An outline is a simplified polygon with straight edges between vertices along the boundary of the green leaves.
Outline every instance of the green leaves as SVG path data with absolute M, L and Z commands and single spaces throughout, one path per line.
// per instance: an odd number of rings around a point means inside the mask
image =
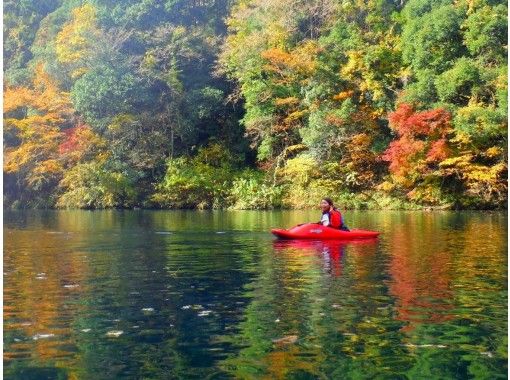
M 104 128 L 108 122 L 109 119 L 117 114 L 129 112 L 135 104 L 140 102 L 147 95 L 142 83 L 133 73 L 127 72 L 121 69 L 107 65 L 102 65 L 94 68 L 87 72 L 79 79 L 75 83 L 72 90 L 71 95 L 74 105 L 77 111 L 83 114 L 88 122 L 95 127 Z
M 480 76 L 478 68 L 475 62 L 465 57 L 463 57 L 456 61 L 453 67 L 436 77 L 435 84 L 439 98 L 442 102 L 446 102 L 458 104 L 467 104 L 472 94 L 473 87 L 479 86 Z
M 411 65 L 415 71 L 430 69 L 436 74 L 441 72 L 450 68 L 453 60 L 463 53 L 462 37 L 460 27 L 462 20 L 461 16 L 462 11 L 452 5 L 445 5 L 437 8 L 433 8 L 431 12 L 415 18 L 408 18 L 403 28 L 402 35 L 402 49 L 404 62 Z
M 18 3 L 5 2 L 5 71 L 8 88 L 5 140 L 7 171 L 18 175 L 9 177 L 8 194 L 17 194 L 21 184 L 30 183 L 55 195 L 55 183 L 78 163 L 92 166 L 79 168 L 80 177 L 93 184 L 91 172 L 123 176 L 136 185 L 137 203 L 154 196 L 152 204 L 171 207 L 266 207 L 270 204 L 304 205 L 301 198 L 320 196 L 320 185 L 334 190 L 340 182 L 348 194 L 378 187 L 380 191 L 434 202 L 446 195 L 460 197 L 469 192 L 472 204 L 483 198 L 483 204 L 496 206 L 502 196 L 492 197 L 487 185 L 502 195 L 501 169 L 487 180 L 473 174 L 467 183 L 465 173 L 479 173 L 491 166 L 505 168 L 507 128 L 507 4 L 499 0 L 410 0 L 401 4 L 389 0 L 351 1 L 316 0 L 246 1 L 167 1 L 101 0 L 28 3 L 24 0 Z M 397 136 L 388 127 L 390 115 L 406 102 L 422 117 L 440 108 L 451 114 L 451 133 L 440 137 L 413 118 Z M 342 166 L 332 176 L 316 178 L 313 186 L 281 185 L 279 173 L 304 151 L 319 167 Z M 69 146 L 90 146 L 86 140 L 100 142 L 101 148 L 75 154 L 58 150 L 60 138 L 84 123 L 93 128 L 87 133 L 73 135 Z M 12 169 L 21 163 L 27 168 L 37 167 L 42 158 L 29 153 L 39 142 L 51 141 L 48 163 L 33 176 Z M 36 78 L 42 66 L 54 84 L 51 92 L 34 102 L 33 96 L 45 84 Z M 51 110 L 45 114 L 44 102 L 61 107 L 62 94 L 70 94 L 69 110 L 56 118 Z M 119 206 L 125 201 L 98 201 L 103 195 L 94 195 L 83 207 Z M 271 200 L 267 203 L 251 193 L 258 185 Z M 258 168 L 265 178 L 245 173 L 241 168 Z M 232 153 L 223 157 L 214 142 L 218 141 Z M 391 165 L 380 155 L 390 148 Z M 409 170 L 412 174 L 400 176 L 394 183 L 396 172 Z M 227 189 L 235 182 L 239 187 L 239 194 Z M 33 128 L 41 123 L 52 127 L 47 130 Z M 452 161 L 440 166 L 447 152 Z M 77 196 L 66 204 L 81 205 Z
M 506 4 L 499 4 L 491 7 L 485 4 L 468 16 L 462 26 L 464 30 L 464 42 L 472 56 L 480 55 L 484 62 L 504 63 L 505 60 L 507 40 L 507 18 L 508 10 Z
M 100 163 L 90 163 L 78 164 L 66 173 L 59 185 L 63 190 L 63 194 L 58 199 L 56 206 L 60 208 L 78 208 L 91 209 L 100 208 L 131 207 L 135 204 L 136 192 L 134 188 L 134 183 L 122 173 L 108 170 Z
M 218 144 L 213 144 L 200 149 L 197 155 L 193 158 L 182 157 L 168 160 L 166 173 L 162 181 L 157 187 L 156 193 L 151 197 L 151 201 L 161 207 L 170 208 L 218 208 L 227 206 L 228 191 L 234 178 L 235 164 L 235 159 L 225 148 Z

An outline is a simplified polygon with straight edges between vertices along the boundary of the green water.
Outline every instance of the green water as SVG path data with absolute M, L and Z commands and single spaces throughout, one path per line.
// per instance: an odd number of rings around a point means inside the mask
M 4 212 L 4 376 L 8 379 L 341 379 L 507 379 L 507 213 L 443 212 L 345 212 L 348 226 L 382 231 L 377 242 L 360 243 L 277 241 L 267 232 L 272 227 L 284 227 L 319 218 L 318 212 L 169 212 L 165 211 L 35 212 Z

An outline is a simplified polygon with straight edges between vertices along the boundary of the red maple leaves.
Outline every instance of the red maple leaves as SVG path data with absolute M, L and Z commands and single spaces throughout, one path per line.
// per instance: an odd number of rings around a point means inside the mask
M 415 168 L 422 167 L 424 162 L 429 163 L 439 162 L 447 158 L 450 152 L 447 137 L 451 130 L 451 116 L 449 112 L 441 108 L 426 111 L 416 112 L 411 105 L 403 103 L 399 105 L 396 111 L 389 114 L 390 127 L 397 132 L 398 138 L 392 142 L 383 154 L 382 159 L 389 162 L 389 168 L 393 175 L 404 176 Z

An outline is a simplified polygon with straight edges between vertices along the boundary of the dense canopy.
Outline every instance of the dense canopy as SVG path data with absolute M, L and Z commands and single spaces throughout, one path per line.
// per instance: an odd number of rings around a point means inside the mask
M 4 203 L 11 207 L 115 208 L 132 207 L 179 208 L 241 208 L 310 207 L 324 196 L 331 196 L 345 208 L 410 208 L 427 206 L 450 208 L 506 208 L 507 197 L 507 4 L 501 0 L 372 0 L 366 1 L 350 0 L 167 0 L 129 1 L 112 0 L 5 0 L 4 4 Z

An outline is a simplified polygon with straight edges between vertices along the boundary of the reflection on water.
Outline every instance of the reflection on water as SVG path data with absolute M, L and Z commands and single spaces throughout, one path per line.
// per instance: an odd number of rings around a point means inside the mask
M 98 212 L 76 211 L 68 212 L 8 212 L 4 214 L 4 377 L 14 379 L 212 378 L 271 379 L 362 379 L 366 378 L 423 379 L 507 378 L 507 218 L 505 213 L 459 213 L 359 212 L 345 213 L 350 226 L 382 231 L 380 238 L 372 241 L 341 242 L 329 241 L 277 241 L 267 231 L 272 227 L 286 227 L 318 218 L 315 212 L 216 212 L 110 211 Z

